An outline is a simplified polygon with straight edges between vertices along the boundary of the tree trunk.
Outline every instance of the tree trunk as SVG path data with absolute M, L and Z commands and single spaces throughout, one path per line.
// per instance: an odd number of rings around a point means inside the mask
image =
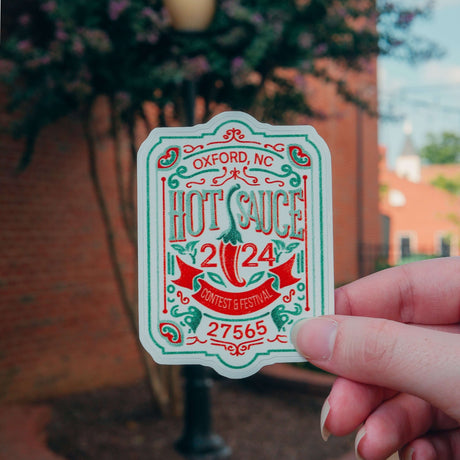
M 88 150 L 88 156 L 89 174 L 104 227 L 109 256 L 122 306 L 128 319 L 131 331 L 137 344 L 155 406 L 164 415 L 178 415 L 181 407 L 179 394 L 177 394 L 178 380 L 177 370 L 167 370 L 165 377 L 165 366 L 158 366 L 143 348 L 138 338 L 137 289 L 133 289 L 131 298 L 128 292 L 128 283 L 122 270 L 115 241 L 115 234 L 113 224 L 100 178 L 97 161 L 98 155 L 95 136 L 91 126 L 93 104 L 83 113 L 82 122 Z M 129 212 L 129 203 L 124 188 L 122 164 L 121 126 L 111 105 L 111 132 L 115 145 L 115 164 L 117 187 L 119 198 L 119 205 L 123 223 L 129 239 L 135 251 L 136 246 L 135 233 L 135 213 Z M 134 190 L 131 181 L 128 181 L 128 188 Z M 136 270 L 138 264 L 134 260 Z

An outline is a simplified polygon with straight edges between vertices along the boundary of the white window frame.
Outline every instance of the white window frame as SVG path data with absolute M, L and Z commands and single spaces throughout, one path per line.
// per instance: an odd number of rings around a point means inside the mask
M 449 231 L 436 231 L 435 236 L 434 247 L 437 255 L 441 255 L 442 243 L 442 239 L 447 236 L 450 237 L 450 256 L 454 256 L 458 255 L 458 238 L 453 231 Z

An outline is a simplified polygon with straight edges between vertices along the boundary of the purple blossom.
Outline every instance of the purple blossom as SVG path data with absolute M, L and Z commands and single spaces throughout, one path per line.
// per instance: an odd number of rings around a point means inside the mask
M 14 69 L 15 65 L 13 62 L 5 59 L 0 59 L 0 75 L 6 75 L 10 73 Z
M 223 0 L 220 5 L 222 10 L 229 16 L 232 16 L 232 12 L 233 14 L 235 10 L 235 2 L 234 2 L 231 0 Z
M 139 42 L 145 42 L 151 44 L 153 44 L 157 42 L 159 37 L 158 33 L 154 32 L 155 31 L 151 31 L 147 33 L 143 32 L 140 32 L 136 34 L 136 40 Z
M 361 58 L 358 60 L 358 64 L 362 71 L 370 75 L 372 75 L 375 70 L 374 64 L 373 61 L 367 58 Z
M 24 14 L 19 17 L 18 21 L 21 26 L 26 26 L 31 23 L 31 18 L 29 14 Z
M 221 10 L 225 12 L 229 17 L 236 17 L 241 7 L 240 1 L 238 0 L 223 0 L 221 4 L 220 5 Z
M 39 67 L 45 66 L 51 62 L 51 56 L 49 55 L 45 55 L 40 57 L 29 60 L 26 64 L 26 66 L 30 69 L 35 69 Z
M 102 53 L 107 53 L 112 49 L 112 45 L 109 37 L 103 30 L 97 29 L 88 29 L 84 28 L 80 30 L 81 35 L 90 47 Z
M 76 37 L 73 42 L 72 45 L 72 49 L 75 54 L 79 56 L 82 56 L 84 52 L 84 46 L 82 40 L 78 37 Z
M 55 35 L 57 40 L 60 41 L 65 41 L 68 39 L 68 35 L 63 29 L 59 28 L 56 31 L 56 35 Z
M 384 11 L 387 12 L 393 12 L 395 9 L 395 4 L 392 2 L 385 2 L 384 5 Z
M 231 66 L 232 80 L 236 87 L 241 87 L 245 85 L 247 81 L 249 74 L 249 70 L 245 60 L 240 56 L 236 57 L 232 60 Z
M 18 42 L 17 46 L 18 50 L 25 53 L 26 52 L 28 52 L 32 50 L 32 42 L 29 40 L 22 40 Z
M 146 7 L 141 10 L 141 17 L 149 19 L 151 23 L 160 28 L 164 27 L 170 23 L 170 18 L 168 14 L 166 9 L 162 9 L 160 13 L 158 13 L 149 7 Z
M 153 23 L 157 23 L 159 20 L 158 14 L 150 7 L 144 7 L 141 12 L 141 16 L 150 19 Z
M 311 34 L 307 32 L 302 32 L 304 33 L 299 34 L 298 39 L 298 43 L 300 48 L 305 49 L 307 49 L 311 47 L 313 39 L 312 41 L 312 37 L 313 38 Z
M 165 26 L 170 26 L 172 22 L 172 20 L 168 10 L 164 7 L 161 10 L 162 21 Z
M 122 111 L 126 109 L 130 106 L 131 100 L 130 94 L 126 92 L 122 91 L 116 93 L 115 98 L 116 105 L 119 110 Z
M 400 25 L 405 26 L 409 25 L 412 22 L 416 15 L 415 12 L 405 11 L 400 13 L 397 23 Z
M 253 24 L 258 25 L 262 24 L 264 21 L 263 16 L 259 13 L 254 13 L 256 14 L 252 15 L 251 20 Z
M 200 55 L 193 58 L 187 59 L 184 64 L 185 64 L 185 68 L 186 74 L 195 78 L 199 77 L 205 74 L 210 71 L 210 66 L 209 62 L 205 56 Z
M 231 65 L 231 70 L 232 74 L 234 74 L 240 71 L 245 67 L 245 63 L 244 59 L 240 56 L 233 58 Z
M 320 56 L 325 54 L 328 48 L 327 45 L 328 44 L 322 43 L 318 45 L 317 45 L 314 50 L 314 54 L 317 56 Z
M 147 17 L 151 19 L 152 19 L 157 15 L 151 7 L 146 7 L 142 9 L 141 14 L 143 17 Z
M 294 79 L 294 85 L 297 89 L 301 91 L 305 90 L 306 84 L 305 78 L 304 76 L 300 74 L 296 74 L 295 78 Z
M 109 4 L 109 8 L 108 15 L 109 13 L 109 18 L 113 21 L 117 20 L 123 12 L 124 11 L 130 6 L 130 4 L 129 0 L 111 0 Z
M 339 17 L 344 18 L 348 15 L 347 10 L 343 7 L 341 6 L 337 8 L 337 13 Z
M 54 0 L 50 0 L 45 3 L 42 4 L 41 7 L 42 10 L 48 13 L 50 13 L 56 10 L 57 6 L 56 2 Z
M 91 93 L 92 87 L 85 82 L 77 80 L 75 80 L 70 82 L 65 85 L 65 88 L 68 92 L 78 96 L 85 96 Z

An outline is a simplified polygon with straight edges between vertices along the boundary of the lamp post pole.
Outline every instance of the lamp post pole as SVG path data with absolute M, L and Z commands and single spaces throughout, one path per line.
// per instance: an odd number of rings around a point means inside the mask
M 182 436 L 176 444 L 177 450 L 186 456 L 195 459 L 219 459 L 228 457 L 231 451 L 220 436 L 212 432 L 211 397 L 210 393 L 212 386 L 212 381 L 210 377 L 208 368 L 198 365 L 187 365 L 182 369 L 185 381 L 184 392 L 184 426 Z M 192 79 L 186 79 L 184 83 L 184 94 L 186 121 L 188 126 L 193 126 L 195 122 L 195 112 L 196 82 Z
M 184 389 L 184 424 L 182 436 L 176 443 L 177 450 L 188 458 L 196 460 L 210 460 L 226 458 L 232 452 L 219 435 L 212 433 L 211 394 L 212 381 L 210 377 L 208 368 L 198 365 L 187 365 L 182 368 L 185 382 Z M 164 0 L 165 5 L 171 17 L 173 26 L 179 32 L 192 34 L 202 32 L 207 29 L 214 15 L 216 0 Z M 195 120 L 196 82 L 191 78 L 185 80 L 183 85 L 186 122 L 187 126 L 194 126 Z

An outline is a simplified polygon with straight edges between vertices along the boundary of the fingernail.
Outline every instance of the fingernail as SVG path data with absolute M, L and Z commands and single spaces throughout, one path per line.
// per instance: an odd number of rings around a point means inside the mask
M 291 337 L 291 342 L 296 348 L 297 338 L 297 334 L 299 330 L 303 325 L 305 323 L 309 320 L 307 319 L 303 319 L 301 320 L 296 322 L 292 328 L 291 327 L 290 339 Z
M 325 427 L 325 423 L 327 419 L 328 415 L 330 411 L 330 405 L 328 399 L 326 399 L 322 407 L 320 419 L 320 423 L 321 433 L 322 439 L 326 442 L 329 438 L 331 434 L 327 428 Z
M 337 332 L 338 323 L 334 320 L 325 317 L 306 319 L 298 322 L 293 328 L 291 334 L 291 340 L 297 350 L 309 360 L 328 360 L 332 355 Z
M 413 460 L 414 454 L 415 452 L 413 448 L 411 448 L 406 452 L 404 454 L 403 460 Z
M 358 451 L 359 447 L 359 444 L 365 435 L 366 433 L 365 427 L 362 427 L 358 432 L 355 439 L 355 455 L 358 460 L 364 460 L 360 455 Z

